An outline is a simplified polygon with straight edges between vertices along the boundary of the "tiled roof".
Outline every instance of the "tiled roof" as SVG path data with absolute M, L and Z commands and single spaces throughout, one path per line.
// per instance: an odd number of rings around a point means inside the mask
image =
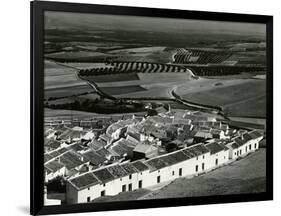
M 105 158 L 101 156 L 95 152 L 91 150 L 89 151 L 88 151 L 82 154 L 87 160 L 91 162 L 91 164 L 95 165 L 99 165 L 103 163 L 105 160 L 106 162 L 106 158 Z
M 235 142 L 231 144 L 231 146 L 234 150 L 235 149 L 239 148 L 239 145 Z
M 203 145 L 202 144 L 198 145 L 192 146 L 187 149 L 189 152 L 195 156 L 199 156 L 204 154 L 210 151 Z
M 105 158 L 109 155 L 110 155 L 110 153 L 107 149 L 103 148 L 100 149 L 96 151 L 95 152 L 102 157 Z
M 246 134 L 243 134 L 243 138 L 248 141 L 252 139 L 252 138 L 248 133 L 244 133 Z
M 68 170 L 69 168 L 69 170 L 77 167 L 83 164 L 84 164 L 84 162 L 80 160 L 76 153 L 75 153 L 71 151 L 69 152 L 67 152 L 61 156 L 60 157 L 60 163 L 64 164 L 65 165 Z
M 52 159 L 53 157 L 47 153 L 45 153 L 44 156 L 44 162 L 46 162 Z
M 243 139 L 239 137 L 238 137 L 233 140 L 240 146 L 244 145 L 247 141 L 246 139 Z
M 70 181 L 74 186 L 80 190 L 81 190 L 88 187 L 99 184 L 100 183 L 98 179 L 91 173 L 87 173 L 87 174 L 82 175 L 72 179 Z
M 124 141 L 120 141 L 110 148 L 119 155 L 122 156 L 120 155 L 128 154 L 132 154 L 133 150 L 136 147 L 129 142 L 126 141 L 128 140 L 122 140 Z
M 146 144 L 139 143 L 134 149 L 133 151 L 135 152 L 146 153 L 154 151 L 157 151 L 157 148 L 154 146 Z
M 136 161 L 131 164 L 140 172 L 144 171 L 149 169 L 149 167 L 142 162 L 140 161 Z
M 65 130 L 60 136 L 59 134 L 59 139 L 65 140 L 69 138 L 79 138 L 87 133 L 83 131 L 71 130 L 73 129 L 69 129 Z
M 106 168 L 102 168 L 104 169 L 97 170 L 92 173 L 98 178 L 96 179 L 99 179 L 102 183 L 106 183 L 110 181 L 115 179 L 115 178 Z
M 50 156 L 55 157 L 59 156 L 61 154 L 57 151 L 51 151 L 53 152 L 48 152 Z
M 83 146 L 81 146 L 81 145 L 77 143 L 75 144 L 70 145 L 66 148 L 69 149 L 76 151 L 76 152 L 84 150 Z
M 225 150 L 225 147 L 223 145 L 216 142 L 212 142 L 214 143 L 210 143 L 205 146 L 210 150 L 211 155 L 212 154 L 216 154 L 217 153 Z
M 167 166 L 167 165 L 164 161 L 163 162 L 161 158 L 156 158 L 152 159 L 144 162 L 147 164 L 153 169 L 151 170 L 155 170 L 163 168 Z
M 64 148 L 57 149 L 56 151 L 60 153 L 61 154 L 62 154 L 68 151 L 68 149 L 63 147 Z
M 48 169 L 53 172 L 55 172 L 59 170 L 64 167 L 64 165 L 54 160 L 55 161 L 51 161 L 45 164 L 44 166 Z
M 99 149 L 104 147 L 103 143 L 97 140 L 94 139 L 87 145 L 94 150 L 99 150 Z
M 248 135 L 250 135 L 252 139 L 254 139 L 262 137 L 263 135 L 257 131 L 252 131 L 248 133 L 250 134 Z
M 124 163 L 126 164 L 121 164 L 121 167 L 125 170 L 127 170 L 125 171 L 129 174 L 137 173 L 138 171 L 133 165 L 129 163 Z
M 53 149 L 56 149 L 60 147 L 61 143 L 59 141 L 51 139 L 48 140 L 47 139 L 44 145 Z
M 177 151 L 177 152 L 166 155 L 162 157 L 161 158 L 161 159 L 165 164 L 169 166 L 186 160 L 188 159 L 188 156 L 186 155 L 181 151 Z
M 116 166 L 111 166 L 106 169 L 115 177 L 120 178 L 121 178 L 125 176 L 128 176 L 129 175 L 128 172 L 119 165 L 114 165 Z

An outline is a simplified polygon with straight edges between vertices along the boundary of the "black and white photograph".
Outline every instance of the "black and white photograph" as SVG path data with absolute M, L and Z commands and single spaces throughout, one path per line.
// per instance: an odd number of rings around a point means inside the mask
M 266 25 L 262 24 L 133 16 L 58 12 L 46 11 L 45 15 L 44 38 L 44 172 L 45 176 L 44 191 L 44 205 L 59 205 L 138 200 L 147 200 L 182 197 L 193 197 L 234 194 L 247 194 L 265 192 L 266 186 Z
M 281 16 L 277 1 L 271 0 L 255 2 L 244 0 L 229 1 L 221 0 L 198 0 L 194 1 L 170 0 L 16 0 L 3 2 L 1 14 L 2 27 L 1 102 L 1 151 L 1 215 L 48 215 L 143 216 L 200 215 L 232 216 L 243 215 L 252 216 L 279 215 L 281 202 L 281 173 L 278 166 L 281 162 L 279 139 L 281 116 L 281 105 L 279 93 L 281 89 L 281 63 L 280 58 Z

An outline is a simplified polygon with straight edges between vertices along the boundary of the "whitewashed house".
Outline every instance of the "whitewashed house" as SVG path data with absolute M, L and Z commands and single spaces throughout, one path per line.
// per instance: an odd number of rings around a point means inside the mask
M 208 169 L 212 169 L 222 165 L 228 162 L 229 158 L 229 149 L 225 146 L 222 144 L 216 142 L 212 142 L 205 145 L 209 150 L 210 152 L 210 156 L 208 159 L 207 163 Z
M 133 162 L 128 162 L 108 165 L 80 175 L 76 177 L 68 179 L 66 190 L 66 200 L 68 204 L 91 202 L 92 200 L 105 195 L 116 195 L 122 192 L 135 190 L 141 188 L 148 188 L 152 186 L 173 180 L 180 177 L 191 177 L 211 170 L 225 164 L 231 159 L 237 158 L 237 151 L 239 156 L 242 155 L 246 155 L 246 152 L 253 151 L 258 148 L 258 142 L 262 139 L 262 135 L 255 131 L 243 134 L 243 138 L 237 137 L 225 145 L 214 141 L 206 144 L 199 143 L 174 152 L 158 156 L 148 160 L 140 160 Z
M 64 176 L 66 173 L 66 169 L 64 165 L 55 160 L 51 160 L 53 161 L 48 162 L 44 165 L 45 169 L 45 182 L 47 182 L 59 176 Z
M 235 159 L 239 157 L 242 157 L 246 155 L 251 152 L 256 151 L 259 147 L 259 142 L 263 139 L 263 135 L 256 131 L 250 131 L 252 132 L 247 132 L 242 134 L 239 136 L 234 138 L 231 142 L 226 145 L 229 149 L 229 158 L 231 159 Z

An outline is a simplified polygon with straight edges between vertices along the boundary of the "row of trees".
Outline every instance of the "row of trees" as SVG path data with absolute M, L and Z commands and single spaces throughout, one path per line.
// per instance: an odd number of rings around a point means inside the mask
M 141 112 L 146 111 L 145 104 L 143 103 L 127 103 L 126 101 L 122 101 L 116 100 L 117 101 L 97 100 L 99 99 L 93 100 L 89 100 L 87 99 L 82 101 L 78 100 L 74 100 L 73 102 L 58 104 L 53 104 L 45 103 L 45 107 L 47 108 L 56 109 L 60 109 L 73 110 L 91 112 L 106 114 L 117 113 L 122 113 Z
M 172 65 L 166 64 L 162 64 L 146 62 L 111 62 L 109 67 L 108 66 L 104 67 L 89 69 L 84 69 L 79 71 L 79 75 L 84 76 L 94 76 L 110 74 L 129 73 L 135 72 L 136 73 L 151 73 L 172 72 L 184 72 L 187 70 L 182 66 Z
M 190 50 L 180 49 L 174 57 L 174 62 L 176 63 L 183 64 L 187 63 L 204 64 L 212 63 L 213 64 L 217 64 L 222 62 L 228 59 L 232 54 L 232 52 L 213 52 L 198 50 Z

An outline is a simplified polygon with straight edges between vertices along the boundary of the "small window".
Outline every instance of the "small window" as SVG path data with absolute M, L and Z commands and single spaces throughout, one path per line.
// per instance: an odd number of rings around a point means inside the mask
M 245 148 L 245 152 L 247 152 L 247 145 Z
M 204 170 L 205 166 L 204 167 L 204 163 L 202 163 L 202 170 Z
M 198 157 L 196 157 L 196 160 L 198 160 Z
M 130 173 L 129 178 L 130 179 L 132 179 L 132 175 Z
M 215 162 L 216 165 L 218 165 L 218 159 L 216 159 Z
M 142 188 L 142 180 L 139 180 L 138 185 L 139 188 Z
M 122 181 L 122 178 L 120 178 L 120 181 Z
M 160 170 L 158 170 L 158 173 L 160 173 Z
M 172 176 L 174 176 L 175 172 L 173 170 L 172 172 Z
M 234 152 L 234 155 L 236 155 L 236 152 Z
M 91 198 L 89 197 L 87 197 L 87 202 L 90 202 L 91 200 Z
M 102 192 L 101 190 L 101 196 L 105 196 L 106 193 L 104 189 Z
M 107 184 L 103 184 L 104 188 L 106 185 Z
M 258 148 L 257 147 L 257 144 L 254 144 L 254 149 Z
M 240 150 L 240 156 L 242 154 L 242 150 Z
M 159 175 L 158 177 L 157 175 L 157 183 L 160 183 L 160 179 L 161 180 Z
M 87 189 L 90 190 L 90 188 Z
M 249 145 L 249 150 L 251 150 L 251 145 Z
M 203 155 L 203 159 L 205 159 L 205 155 Z
M 140 174 L 142 175 L 142 171 Z
M 195 171 L 198 172 L 198 165 L 195 166 Z
M 182 176 L 182 168 L 180 168 L 179 171 L 179 176 Z

